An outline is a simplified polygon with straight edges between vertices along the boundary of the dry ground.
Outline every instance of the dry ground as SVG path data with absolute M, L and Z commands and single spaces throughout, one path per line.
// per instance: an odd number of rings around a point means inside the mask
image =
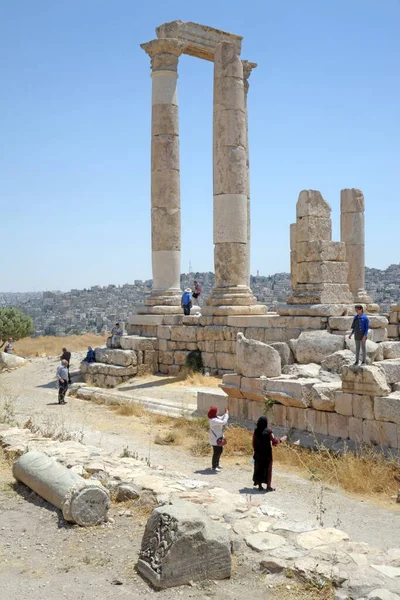
M 74 352 L 86 350 L 88 346 L 94 347 L 104 345 L 106 339 L 99 335 L 89 333 L 82 335 L 74 335 L 62 337 L 50 336 L 41 336 L 34 338 L 25 338 L 15 342 L 14 346 L 16 354 L 23 357 L 36 357 L 44 355 L 51 357 L 60 356 L 62 353 L 62 348 L 66 347 L 69 352 Z

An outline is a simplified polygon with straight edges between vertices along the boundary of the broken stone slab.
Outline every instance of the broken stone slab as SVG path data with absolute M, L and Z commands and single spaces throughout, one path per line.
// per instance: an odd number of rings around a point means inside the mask
M 349 593 L 349 597 L 357 599 L 368 596 L 374 589 L 385 587 L 385 578 L 381 575 L 373 571 L 370 567 L 356 568 L 353 572 L 350 572 L 346 585 Z
M 131 485 L 125 484 L 121 484 L 117 486 L 116 502 L 123 502 L 129 500 L 138 498 L 140 495 L 140 490 L 135 487 Z
M 287 561 L 281 558 L 273 558 L 269 557 L 267 558 L 261 559 L 260 563 L 260 567 L 265 571 L 269 573 L 274 574 L 280 573 L 288 567 Z
M 342 375 L 342 392 L 368 396 L 387 396 L 391 391 L 387 383 L 385 373 L 380 366 L 376 366 L 368 365 L 369 366 L 357 367 L 343 367 L 341 375 Z
M 314 363 L 310 363 L 305 365 L 297 364 L 287 366 L 282 370 L 283 374 L 288 375 L 293 379 L 302 378 L 319 378 L 320 372 L 320 365 Z
M 321 559 L 309 556 L 306 556 L 295 560 L 293 567 L 294 572 L 301 576 L 303 578 L 308 581 L 315 581 L 316 576 L 327 582 L 331 582 L 338 587 L 347 579 L 347 572 L 338 566 L 329 562 L 321 561 Z
M 316 410 L 325 411 L 335 411 L 335 392 L 341 389 L 341 382 L 339 381 L 337 382 L 327 383 L 323 383 L 315 384 L 311 389 L 311 407 Z
M 287 543 L 286 539 L 282 536 L 266 532 L 262 532 L 249 535 L 245 538 L 245 541 L 248 546 L 257 552 L 263 552 L 271 550 L 286 545 Z
M 392 359 L 384 360 L 379 363 L 380 368 L 384 370 L 386 377 L 387 383 L 390 385 L 400 382 L 400 358 L 396 359 Z
M 388 341 L 380 343 L 383 350 L 384 359 L 400 359 L 400 341 Z
M 41 452 L 32 451 L 21 456 L 13 465 L 12 471 L 15 478 L 25 484 L 39 495 L 62 511 L 64 519 L 74 522 L 82 526 L 96 525 L 105 520 L 110 503 L 109 493 L 102 485 L 84 479 L 45 454 Z
M 16 369 L 21 367 L 27 364 L 27 360 L 21 357 L 3 352 L 0 351 L 0 371 L 10 369 Z
M 142 351 L 147 351 L 156 350 L 158 341 L 156 337 L 144 337 L 136 335 L 130 335 L 121 337 L 120 342 L 121 347 L 123 350 Z M 162 329 L 161 325 L 158 329 Z M 167 327 L 163 327 L 163 329 L 167 329 Z
M 270 377 L 275 377 L 281 375 L 281 359 L 279 353 L 272 347 L 259 341 L 246 339 L 242 333 L 237 333 L 237 373 L 246 377 L 259 377 L 263 376 Z
M 340 373 L 343 366 L 349 366 L 355 363 L 355 356 L 351 350 L 341 350 L 327 356 L 321 363 L 321 368 L 327 371 L 336 373 Z
M 307 304 L 295 305 L 286 304 L 282 305 L 278 305 L 277 310 L 278 314 L 282 315 L 297 316 L 317 316 L 321 317 L 342 316 L 347 314 L 347 305 L 343 304 Z
M 320 380 L 315 378 L 301 378 L 294 380 L 287 376 L 281 376 L 280 378 L 272 379 L 267 379 L 266 388 L 266 396 L 286 406 L 293 407 L 305 408 L 309 406 L 311 402 L 311 390 L 314 384 L 320 383 Z
M 371 592 L 367 595 L 368 600 L 400 600 L 400 596 L 386 589 L 380 588 L 382 589 L 376 589 Z
M 81 364 L 81 370 L 82 374 L 90 376 L 98 375 L 102 375 L 116 377 L 128 377 L 133 376 L 137 374 L 137 367 L 132 365 L 127 367 L 101 363 L 88 363 L 84 361 Z
M 297 539 L 297 544 L 303 549 L 310 550 L 320 546 L 324 546 L 334 544 L 345 541 L 349 541 L 349 537 L 347 533 L 335 528 L 329 527 L 330 528 L 317 529 L 313 531 L 301 533 Z
M 344 349 L 344 340 L 342 336 L 333 335 L 325 331 L 319 331 L 315 332 L 302 332 L 297 340 L 291 340 L 291 346 L 297 362 L 301 364 L 316 363 L 321 364 L 324 359 L 335 352 Z
M 382 345 L 378 344 L 371 340 L 367 338 L 367 358 L 371 362 L 383 359 L 383 352 Z M 345 339 L 345 343 L 346 349 L 351 350 L 355 355 L 356 347 L 354 338 L 349 339 L 347 335 L 344 339 Z M 382 358 L 379 356 L 382 355 Z
M 269 345 L 273 348 L 278 352 L 281 358 L 281 366 L 284 367 L 287 365 L 290 365 L 294 363 L 294 359 L 293 354 L 289 346 L 286 342 L 273 342 Z
M 191 503 L 183 500 L 173 500 L 169 504 L 155 508 L 147 522 L 143 538 L 137 566 L 139 572 L 157 588 L 165 588 L 188 584 L 191 581 L 218 580 L 230 577 L 232 568 L 229 535 L 227 529 L 223 526 L 211 521 L 198 507 Z
M 400 581 L 400 568 L 389 565 L 370 564 L 372 565 L 370 566 L 383 575 L 392 579 L 399 579 L 399 583 Z

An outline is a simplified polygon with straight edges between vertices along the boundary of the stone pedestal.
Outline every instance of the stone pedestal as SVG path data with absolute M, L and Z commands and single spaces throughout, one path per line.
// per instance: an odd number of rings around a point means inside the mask
M 177 85 L 177 71 L 178 59 L 186 45 L 175 39 L 159 39 L 140 45 L 151 58 L 152 76 L 152 139 L 151 162 L 151 204 L 153 288 L 150 297 L 146 299 L 144 307 L 137 309 L 140 314 L 172 314 L 181 313 L 180 269 L 181 265 L 181 227 L 179 139 Z
M 215 287 L 202 313 L 209 315 L 250 314 L 262 314 L 266 312 L 266 307 L 258 304 L 249 287 L 249 273 L 248 250 L 249 246 L 248 205 L 248 159 L 245 98 L 242 61 L 239 59 L 237 45 L 221 41 L 216 48 L 214 60 L 214 219 L 214 243 Z
M 349 267 L 348 276 L 348 282 L 350 290 L 354 297 L 354 301 L 363 304 L 370 304 L 372 301 L 365 289 L 365 241 L 364 218 L 364 197 L 361 191 L 357 189 L 343 189 L 341 192 L 341 241 L 345 243 L 346 251 L 346 259 Z

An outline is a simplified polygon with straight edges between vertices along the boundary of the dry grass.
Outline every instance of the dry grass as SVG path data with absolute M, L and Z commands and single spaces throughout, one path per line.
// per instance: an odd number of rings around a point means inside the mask
M 334 600 L 335 596 L 335 592 L 333 587 L 328 585 L 323 587 L 320 589 L 316 586 L 306 583 L 288 582 L 290 583 L 283 583 L 279 584 L 269 591 L 271 591 L 271 597 L 276 597 L 280 600 Z
M 48 336 L 41 336 L 34 338 L 25 338 L 15 342 L 14 346 L 16 355 L 27 357 L 41 356 L 43 353 L 47 356 L 58 356 L 62 354 L 62 348 L 65 347 L 72 352 L 86 350 L 89 345 L 94 347 L 104 345 L 106 339 L 102 336 L 89 333 L 82 335 L 73 335 L 64 337 Z
M 200 373 L 192 371 L 185 367 L 181 369 L 181 370 L 178 376 L 169 383 L 165 385 L 183 386 L 204 387 L 210 387 L 217 388 L 222 381 L 222 378 L 211 376 L 207 376 Z
M 114 411 L 117 414 L 123 416 L 132 416 L 141 417 L 145 415 L 146 411 L 140 404 L 134 403 L 128 403 L 126 404 L 112 404 L 108 406 L 109 409 Z

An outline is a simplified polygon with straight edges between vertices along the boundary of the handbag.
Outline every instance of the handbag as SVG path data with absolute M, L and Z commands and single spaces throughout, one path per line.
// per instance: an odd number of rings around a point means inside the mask
M 214 435 L 217 439 L 216 441 L 217 445 L 217 446 L 222 447 L 226 445 L 227 444 L 227 440 L 225 436 L 223 434 L 221 437 L 217 438 L 217 436 L 213 430 L 211 430 Z

